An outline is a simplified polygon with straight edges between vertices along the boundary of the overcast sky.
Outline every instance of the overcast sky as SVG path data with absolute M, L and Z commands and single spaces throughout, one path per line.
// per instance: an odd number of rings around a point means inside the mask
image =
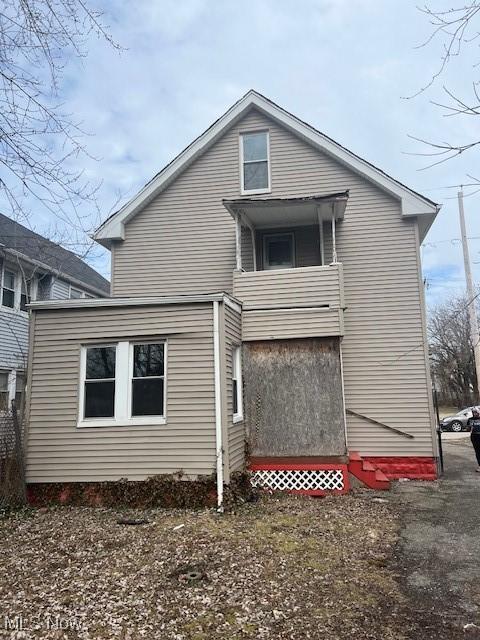
M 217 0 L 140 0 L 103 4 L 113 37 L 125 48 L 121 54 L 92 38 L 89 57 L 67 66 L 62 89 L 68 107 L 92 135 L 87 141 L 89 152 L 99 160 L 86 163 L 87 175 L 104 180 L 100 195 L 105 218 L 119 195 L 125 201 L 251 87 L 413 188 L 444 206 L 422 249 L 429 304 L 463 288 L 463 271 L 455 190 L 443 187 L 471 181 L 465 176 L 471 172 L 480 178 L 479 153 L 474 151 L 432 169 L 421 171 L 429 160 L 406 153 L 426 150 L 407 136 L 462 142 L 474 140 L 479 128 L 475 118 L 444 117 L 429 101 L 442 99 L 442 84 L 470 96 L 475 51 L 468 51 L 449 67 L 447 74 L 426 93 L 412 100 L 401 99 L 418 91 L 438 68 L 441 42 L 434 41 L 428 48 L 416 48 L 431 33 L 428 21 L 411 0 Z M 465 199 L 467 222 L 476 281 L 480 281 L 480 193 Z M 108 276 L 108 255 L 96 259 L 94 264 Z M 437 7 L 459 3 L 431 0 Z

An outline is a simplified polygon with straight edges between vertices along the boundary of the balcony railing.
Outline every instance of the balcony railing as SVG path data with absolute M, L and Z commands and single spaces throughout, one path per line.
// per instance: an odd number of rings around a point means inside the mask
M 233 294 L 243 302 L 243 340 L 253 340 L 310 337 L 326 337 L 343 335 L 343 311 L 344 305 L 342 265 L 337 263 L 332 265 L 263 271 L 245 272 L 234 271 Z

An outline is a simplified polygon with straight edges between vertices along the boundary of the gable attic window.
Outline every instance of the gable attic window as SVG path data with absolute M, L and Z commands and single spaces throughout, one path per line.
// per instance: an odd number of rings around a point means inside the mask
M 242 194 L 252 194 L 265 193 L 270 191 L 270 171 L 269 148 L 269 134 L 267 130 L 259 132 L 241 133 L 240 138 L 241 176 L 241 190 Z

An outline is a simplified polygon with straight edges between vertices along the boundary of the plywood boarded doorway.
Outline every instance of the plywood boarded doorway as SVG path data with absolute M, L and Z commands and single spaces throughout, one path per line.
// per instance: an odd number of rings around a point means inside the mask
M 245 416 L 250 452 L 252 456 L 261 457 L 332 456 L 343 456 L 346 452 L 339 338 L 310 338 L 306 339 L 275 340 L 244 343 L 244 374 Z

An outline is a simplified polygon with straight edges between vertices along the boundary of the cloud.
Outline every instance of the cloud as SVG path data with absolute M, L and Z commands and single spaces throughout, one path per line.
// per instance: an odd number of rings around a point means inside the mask
M 429 233 L 423 255 L 432 284 L 427 299 L 446 297 L 455 288 L 461 288 L 461 249 L 449 240 L 459 236 L 455 199 L 456 191 L 442 188 L 466 180 L 465 175 L 474 170 L 474 153 L 427 171 L 420 171 L 429 159 L 413 154 L 426 150 L 409 138 L 408 134 L 432 140 L 472 138 L 475 123 L 443 116 L 429 101 L 442 95 L 441 86 L 413 100 L 401 99 L 423 85 L 438 66 L 439 47 L 414 49 L 429 33 L 428 23 L 412 3 L 370 0 L 306 0 L 299 4 L 287 0 L 229 1 L 216 3 L 205 0 L 140 0 L 134 3 L 107 3 L 105 19 L 123 50 L 120 54 L 93 36 L 89 42 L 89 57 L 67 64 L 63 87 L 67 106 L 91 134 L 86 140 L 89 152 L 99 160 L 79 159 L 79 165 L 92 180 L 101 180 L 100 201 L 103 217 L 108 215 L 119 199 L 124 202 L 252 86 L 411 187 L 446 205 Z M 478 194 L 466 200 L 469 235 L 480 236 L 477 220 L 480 198 Z M 469 73 L 454 63 L 449 76 L 458 91 L 469 91 Z M 102 250 L 94 264 L 106 272 L 108 268 L 108 253 Z M 472 240 L 472 260 L 480 262 L 480 242 Z M 480 279 L 480 264 L 474 264 L 476 280 Z

